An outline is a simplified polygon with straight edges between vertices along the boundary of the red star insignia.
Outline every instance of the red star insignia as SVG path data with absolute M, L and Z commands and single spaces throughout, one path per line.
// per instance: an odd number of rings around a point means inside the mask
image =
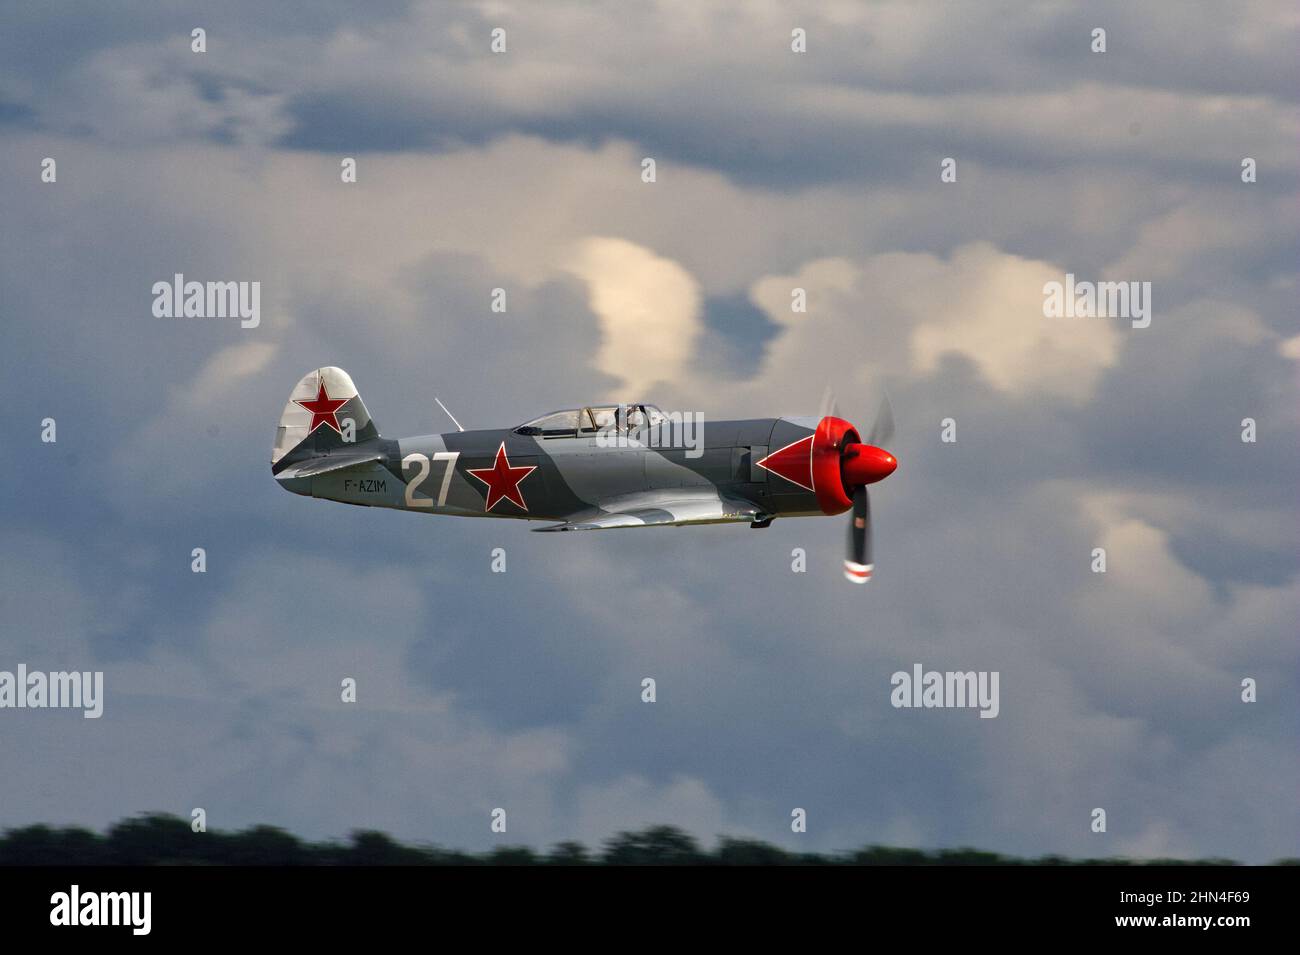
M 493 468 L 467 469 L 467 472 L 488 487 L 485 504 L 485 512 L 490 511 L 503 497 L 527 512 L 527 507 L 518 485 L 533 471 L 536 470 L 536 466 L 511 467 L 502 441 L 497 452 Z
M 312 419 L 308 434 L 312 434 L 322 424 L 327 425 L 341 435 L 341 430 L 336 415 L 337 411 L 351 399 L 330 399 L 322 381 L 316 399 L 309 401 L 294 399 L 295 403 L 312 413 Z

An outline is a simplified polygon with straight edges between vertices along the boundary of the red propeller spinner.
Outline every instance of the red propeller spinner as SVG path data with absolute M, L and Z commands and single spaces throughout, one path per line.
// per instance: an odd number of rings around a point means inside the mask
M 844 492 L 844 497 L 836 501 L 837 511 L 828 511 L 819 493 L 819 502 L 828 513 L 837 513 L 851 506 L 853 510 L 848 529 L 847 554 L 844 564 L 844 576 L 851 582 L 862 584 L 871 579 L 874 571 L 870 506 L 867 486 L 880 481 L 892 474 L 897 468 L 897 460 L 892 453 L 879 446 L 892 440 L 894 428 L 892 409 L 886 395 L 882 400 L 865 442 L 860 439 L 857 430 L 840 418 L 824 417 L 817 430 L 819 437 L 825 429 L 832 450 L 825 456 L 829 459 L 838 452 L 834 464 L 838 470 L 837 488 Z M 814 453 L 818 442 L 814 439 Z
M 850 444 L 844 448 L 841 460 L 841 471 L 844 484 L 849 487 L 868 485 L 884 479 L 894 472 L 897 466 L 897 460 L 892 454 L 881 448 L 865 444 Z

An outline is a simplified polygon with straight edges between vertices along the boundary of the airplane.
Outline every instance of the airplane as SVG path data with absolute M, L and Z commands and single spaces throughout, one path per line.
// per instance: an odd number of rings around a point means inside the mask
M 296 494 L 350 504 L 446 515 L 548 521 L 542 532 L 743 522 L 764 529 L 777 517 L 835 515 L 852 510 L 843 575 L 853 583 L 866 583 L 873 575 L 869 486 L 889 476 L 898 467 L 895 457 L 880 446 L 893 437 L 893 415 L 886 397 L 864 441 L 853 424 L 834 415 L 699 422 L 699 435 L 691 436 L 687 421 L 649 404 L 597 404 L 554 411 L 511 428 L 465 431 L 445 409 L 458 431 L 396 439 L 382 438 L 348 373 L 337 367 L 323 367 L 307 373 L 294 388 L 280 418 L 272 453 L 272 472 L 279 485 Z

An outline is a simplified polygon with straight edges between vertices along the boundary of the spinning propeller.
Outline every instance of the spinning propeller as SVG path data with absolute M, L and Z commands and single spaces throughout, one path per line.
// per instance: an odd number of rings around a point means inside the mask
M 844 490 L 852 494 L 852 512 L 849 526 L 848 551 L 844 564 L 845 578 L 860 585 L 871 579 L 873 568 L 870 504 L 867 486 L 888 477 L 898 467 L 895 457 L 881 446 L 891 442 L 894 434 L 893 412 L 887 395 L 883 395 L 865 442 L 855 440 L 858 436 L 854 430 L 848 430 L 831 446 L 839 448 L 839 474 Z M 837 403 L 828 385 L 822 399 L 821 416 L 823 420 L 839 421 Z

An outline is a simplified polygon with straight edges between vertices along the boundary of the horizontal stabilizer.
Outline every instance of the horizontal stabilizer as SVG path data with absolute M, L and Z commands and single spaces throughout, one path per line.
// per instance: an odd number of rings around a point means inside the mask
M 348 454 L 334 454 L 307 459 L 292 465 L 276 474 L 277 478 L 305 478 L 359 466 L 372 464 L 382 460 L 383 456 L 379 451 Z

